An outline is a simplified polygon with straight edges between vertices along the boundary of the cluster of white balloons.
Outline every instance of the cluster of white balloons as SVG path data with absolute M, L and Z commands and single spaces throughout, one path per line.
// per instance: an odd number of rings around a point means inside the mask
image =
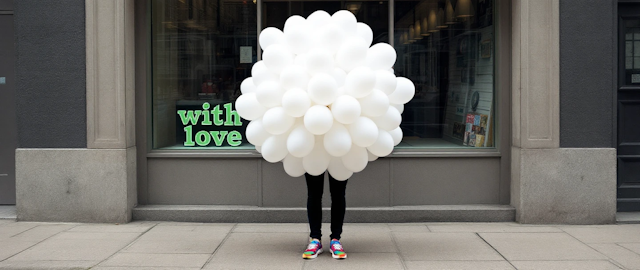
M 350 11 L 342 10 L 331 15 L 324 11 L 317 11 L 305 18 L 295 15 L 286 20 L 283 31 L 273 27 L 265 28 L 259 36 L 259 43 L 263 50 L 262 60 L 253 65 L 250 77 L 244 80 L 240 87 L 242 94 L 235 103 L 237 112 L 243 118 L 251 121 L 246 130 L 246 137 L 269 163 L 282 161 L 286 173 L 294 177 L 302 176 L 306 172 L 312 175 L 320 175 L 327 170 L 336 180 L 346 180 L 355 172 L 361 172 L 369 162 L 390 154 L 395 146 L 399 144 L 403 136 L 400 126 L 404 104 L 412 99 L 415 93 L 415 86 L 409 79 L 395 76 L 392 67 L 396 60 L 396 53 L 393 47 L 385 43 L 379 43 L 372 46 L 373 32 L 369 26 L 356 20 Z

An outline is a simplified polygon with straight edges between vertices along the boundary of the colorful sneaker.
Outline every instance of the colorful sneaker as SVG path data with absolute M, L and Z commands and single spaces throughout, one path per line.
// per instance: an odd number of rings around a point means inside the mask
M 322 245 L 318 239 L 311 239 L 310 243 L 305 251 L 302 255 L 303 259 L 313 259 L 317 257 L 323 251 L 322 249 Z
M 347 258 L 347 254 L 345 253 L 343 248 L 339 240 L 337 239 L 332 239 L 330 243 L 330 250 L 332 254 L 332 257 L 336 259 L 345 259 Z

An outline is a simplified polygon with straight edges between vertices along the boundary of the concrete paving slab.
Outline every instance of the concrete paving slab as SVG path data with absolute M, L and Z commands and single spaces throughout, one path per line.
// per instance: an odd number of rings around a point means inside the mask
M 55 225 L 39 225 L 30 229 L 17 234 L 11 237 L 12 239 L 16 239 L 24 241 L 35 241 L 39 242 L 48 238 L 61 232 L 66 231 L 76 226 L 77 225 L 65 224 L 59 224 Z
M 73 227 L 68 231 L 73 232 L 108 232 L 113 233 L 124 232 L 128 232 L 141 233 L 146 231 L 157 224 L 153 222 L 134 222 L 126 224 L 84 224 Z
M 503 261 L 409 261 L 405 262 L 408 270 L 440 270 L 444 269 L 451 270 L 516 270 L 513 266 L 506 261 L 502 260 Z
M 309 224 L 299 223 L 266 223 L 264 224 L 238 224 L 233 230 L 234 233 L 260 233 L 283 232 L 299 232 L 310 233 Z
M 14 222 L 10 223 L 0 224 L 0 239 L 2 239 L 10 237 L 23 232 L 31 229 L 38 226 L 40 224 L 30 223 L 17 222 Z
M 451 261 L 464 260 L 468 261 L 473 260 L 494 260 L 499 261 L 504 259 L 500 255 L 475 234 L 471 233 L 413 233 L 393 232 L 394 237 L 402 257 L 407 261 Z
M 341 242 L 346 252 L 351 253 L 393 253 L 397 252 L 396 248 L 391 235 L 389 232 L 380 233 L 365 231 L 363 232 L 353 232 L 343 233 L 341 237 Z M 322 243 L 328 252 L 331 239 L 329 235 L 327 235 L 322 237 Z M 306 247 L 307 243 L 303 243 Z
M 617 244 L 640 255 L 640 243 L 619 243 Z
M 425 224 L 413 223 L 410 223 L 406 224 L 388 224 L 389 228 L 391 231 L 402 232 L 428 232 L 430 231 L 426 225 Z
M 134 240 L 140 234 L 134 233 L 120 233 L 114 234 L 90 233 L 76 232 L 72 233 L 68 232 L 62 232 L 6 260 L 9 261 L 78 261 L 82 260 L 97 261 L 102 261 L 118 251 Z
M 616 270 L 621 268 L 610 262 L 606 260 L 600 260 L 596 261 L 511 261 L 512 264 L 517 267 L 518 270 L 537 270 L 541 269 L 550 270 Z
M 118 253 L 98 265 L 101 266 L 115 266 L 138 267 L 186 267 L 184 268 L 196 267 L 201 268 L 207 261 L 212 254 L 157 254 L 135 253 Z
M 640 242 L 640 226 L 629 224 L 622 224 L 620 225 L 607 225 L 585 226 L 561 226 L 560 228 L 585 243 L 612 243 L 635 242 Z
M 261 234 L 239 233 L 232 233 L 218 249 L 208 264 L 202 269 L 301 269 L 303 264 L 302 253 L 307 245 L 308 237 L 307 233 L 269 233 Z
M 181 268 L 173 267 L 106 267 L 99 266 L 90 268 L 92 270 L 199 270 L 202 268 L 185 268 L 179 267 Z
M 515 223 L 428 223 L 427 226 L 432 232 L 563 232 L 559 229 L 551 226 L 523 225 Z
M 640 255 L 637 254 L 619 245 L 615 244 L 588 244 L 594 249 L 608 257 L 616 263 L 628 269 L 633 269 L 635 270 L 640 269 Z
M 85 261 L 71 260 L 63 261 L 51 260 L 49 261 L 46 260 L 42 261 L 4 261 L 0 262 L 0 269 L 15 270 L 32 270 L 36 269 L 59 270 L 65 270 L 88 269 L 92 266 L 100 262 L 98 261 Z
M 38 241 L 31 241 L 19 240 L 10 238 L 0 240 L 0 261 L 4 260 L 27 249 L 32 246 L 38 243 Z
M 310 260 L 305 260 L 303 269 L 308 270 L 322 269 L 324 270 L 328 269 L 337 270 L 343 269 L 348 270 L 360 270 L 358 269 L 369 270 L 378 269 L 385 270 L 404 269 L 400 257 L 395 253 L 356 253 L 348 252 L 348 258 L 343 260 L 337 260 L 332 258 L 330 252 L 319 254 L 318 258 Z
M 347 223 L 343 225 L 343 233 L 354 232 L 389 232 L 390 230 L 388 224 L 384 223 Z M 323 230 L 330 231 L 330 224 L 323 224 Z
M 564 233 L 480 233 L 479 235 L 484 239 L 508 260 L 596 260 L 607 259 L 603 255 L 596 252 L 588 246 L 568 235 Z
M 232 225 L 208 225 L 184 226 L 156 226 L 141 236 L 133 243 L 121 251 L 123 252 L 152 253 L 213 253 L 231 229 Z

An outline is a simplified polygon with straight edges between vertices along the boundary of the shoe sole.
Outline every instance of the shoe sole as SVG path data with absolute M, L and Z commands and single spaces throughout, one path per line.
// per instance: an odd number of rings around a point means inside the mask
M 324 251 L 321 249 L 320 248 L 316 254 L 309 257 L 304 257 L 303 255 L 303 259 L 313 259 L 318 258 L 316 257 Z
M 330 250 L 331 253 L 333 258 L 336 259 L 345 259 L 347 258 L 347 254 L 345 252 L 344 257 L 340 257 L 334 254 L 333 250 Z

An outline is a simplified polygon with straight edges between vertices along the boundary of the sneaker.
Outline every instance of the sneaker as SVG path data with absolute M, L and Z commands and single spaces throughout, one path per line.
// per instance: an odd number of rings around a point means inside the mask
M 338 259 L 345 259 L 347 258 L 347 254 L 345 253 L 343 248 L 339 240 L 337 239 L 332 239 L 330 243 L 330 250 L 333 258 Z
M 318 239 L 311 239 L 310 243 L 305 251 L 302 255 L 303 259 L 313 259 L 317 257 L 323 251 L 322 249 L 322 245 Z

